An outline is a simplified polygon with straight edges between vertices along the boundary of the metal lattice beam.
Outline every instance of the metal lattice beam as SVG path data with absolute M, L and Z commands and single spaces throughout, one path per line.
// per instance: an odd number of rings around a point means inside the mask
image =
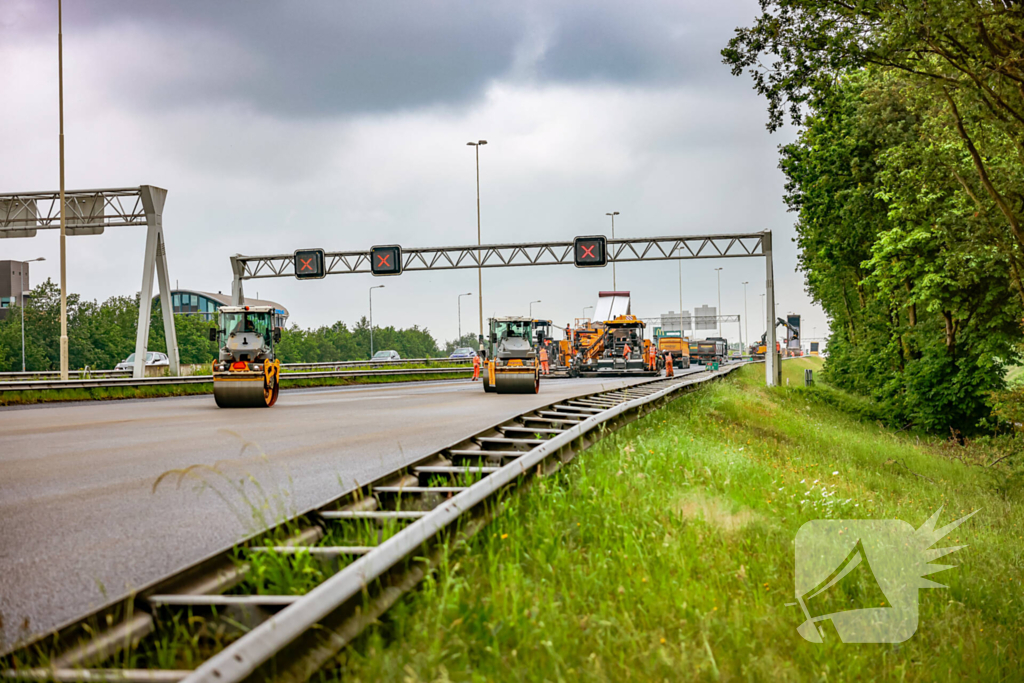
M 68 235 L 100 234 L 108 227 L 146 227 L 147 219 L 142 200 L 140 187 L 128 188 L 100 189 L 69 191 L 65 193 L 67 210 L 66 219 L 66 231 Z M 60 192 L 47 191 L 0 194 L 0 238 L 33 237 L 38 229 L 60 229 Z
M 427 248 L 403 248 L 403 271 L 415 271 L 490 268 L 573 264 L 573 241 L 556 242 Z M 673 236 L 664 237 L 608 239 L 609 262 L 627 262 L 688 259 L 699 259 L 764 256 L 763 242 L 764 232 L 726 235 Z M 265 256 L 237 255 L 233 260 L 240 272 L 240 280 L 294 276 L 293 254 L 280 254 Z M 370 273 L 370 251 L 350 251 L 346 252 L 325 252 L 327 275 Z

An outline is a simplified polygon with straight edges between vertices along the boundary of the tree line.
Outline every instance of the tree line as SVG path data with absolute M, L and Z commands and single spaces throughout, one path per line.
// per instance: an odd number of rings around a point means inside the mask
M 67 299 L 69 350 L 69 368 L 111 369 L 134 352 L 139 308 L 139 297 L 114 296 L 102 302 L 84 300 L 77 294 L 69 293 Z M 277 351 L 278 358 L 285 363 L 361 360 L 370 358 L 370 327 L 364 316 L 351 330 L 344 322 L 312 329 L 303 329 L 294 324 L 284 330 Z M 26 368 L 30 371 L 59 370 L 60 306 L 60 288 L 50 279 L 34 288 L 24 311 Z M 394 349 L 404 358 L 423 358 L 447 356 L 458 346 L 476 345 L 473 335 L 439 344 L 427 329 L 416 326 L 404 329 L 374 326 L 374 350 Z M 175 326 L 181 362 L 185 364 L 207 364 L 217 357 L 217 345 L 209 340 L 208 330 L 218 325 L 197 315 L 176 315 Z M 14 304 L 0 325 L 0 372 L 21 371 L 21 330 L 22 310 Z M 148 350 L 164 352 L 166 347 L 161 310 L 155 306 L 151 317 Z
M 821 0 L 761 0 L 761 13 L 750 27 L 740 28 L 721 54 L 735 75 L 749 74 L 756 90 L 768 100 L 768 130 L 777 130 L 787 119 L 800 128 L 797 141 L 781 147 L 780 166 L 787 178 L 785 201 L 795 214 L 799 261 L 809 293 L 831 319 L 825 371 L 830 382 L 881 400 L 893 424 L 936 432 L 989 430 L 998 423 L 1007 367 L 1020 362 L 1024 297 L 1024 11 L 1018 2 L 942 0 L 924 3 L 889 0 L 850 3 Z

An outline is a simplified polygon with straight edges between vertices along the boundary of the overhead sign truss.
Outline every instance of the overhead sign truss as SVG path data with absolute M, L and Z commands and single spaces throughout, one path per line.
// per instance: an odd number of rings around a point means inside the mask
M 162 213 L 167 191 L 151 185 L 142 185 L 138 187 L 65 191 L 65 233 L 70 236 L 102 234 L 107 227 L 142 227 L 147 229 L 133 374 L 135 378 L 143 378 L 150 326 L 154 271 L 160 292 L 162 313 L 170 372 L 179 375 L 179 358 L 162 222 Z M 30 238 L 36 236 L 38 230 L 60 229 L 60 191 L 0 193 L 0 238 Z
M 324 251 L 326 275 L 347 274 L 371 274 L 379 275 L 421 271 L 580 264 L 579 241 L 594 240 L 601 235 L 567 241 L 463 246 L 429 248 L 379 247 L 363 251 Z M 749 233 L 604 239 L 606 263 L 764 257 L 766 266 L 766 290 L 768 311 L 774 312 L 774 289 L 770 231 Z M 293 253 L 261 256 L 237 254 L 231 258 L 233 276 L 232 299 L 237 304 L 244 300 L 243 284 L 244 280 L 296 276 L 296 259 Z M 775 357 L 769 353 L 766 362 L 766 375 L 768 386 L 779 382 Z M 770 321 L 768 327 L 769 344 L 774 348 L 774 327 Z M 386 256 L 382 249 L 393 249 L 384 263 L 377 263 L 372 258 Z
M 66 211 L 66 235 L 102 234 L 106 227 L 146 227 L 148 223 L 140 187 L 65 191 Z M 37 230 L 60 229 L 60 193 L 48 191 L 0 194 L 0 238 L 34 237 Z
M 574 264 L 574 241 L 515 244 L 477 245 L 430 248 L 401 248 L 402 262 L 401 272 L 416 271 Z M 764 233 L 749 234 L 607 239 L 607 261 L 620 263 L 640 261 L 764 256 Z M 231 259 L 240 267 L 240 279 L 287 277 L 295 275 L 293 253 L 265 256 L 237 255 Z M 327 275 L 369 273 L 373 271 L 371 250 L 326 252 Z

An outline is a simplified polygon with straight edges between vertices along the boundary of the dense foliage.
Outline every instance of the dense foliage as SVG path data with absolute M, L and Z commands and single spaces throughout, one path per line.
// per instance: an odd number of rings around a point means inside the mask
M 138 297 L 113 297 L 103 302 L 83 301 L 78 294 L 68 294 L 69 367 L 73 368 L 110 369 L 134 352 L 138 314 Z M 306 330 L 294 325 L 283 331 L 277 355 L 283 362 L 325 362 L 367 359 L 370 354 L 369 322 L 364 318 L 351 330 L 342 321 L 328 327 Z M 30 372 L 59 369 L 60 308 L 60 290 L 57 284 L 48 280 L 34 289 L 29 303 L 24 310 L 26 366 Z M 469 334 L 460 342 L 450 340 L 442 350 L 428 331 L 415 326 L 408 329 L 374 328 L 374 350 L 394 349 L 404 358 L 438 357 L 473 339 Z M 216 357 L 216 344 L 208 340 L 208 330 L 216 325 L 197 316 L 177 315 L 175 325 L 181 361 L 186 364 L 208 363 Z M 0 324 L 0 371 L 21 371 L 21 309 L 15 306 Z M 166 350 L 161 312 L 158 308 L 152 312 L 148 349 L 158 351 Z
M 827 373 L 833 383 L 880 399 L 892 423 L 935 431 L 971 432 L 992 426 L 992 392 L 1003 388 L 1006 365 L 1016 361 L 1023 307 L 1024 234 L 1020 224 L 1024 194 L 1024 9 L 1008 3 L 953 0 L 919 3 L 884 0 L 850 3 L 821 0 L 761 0 L 762 13 L 751 28 L 741 28 L 722 54 L 737 76 L 748 70 L 758 91 L 768 99 L 769 129 L 778 129 L 787 113 L 802 130 L 796 143 L 782 147 L 781 167 L 788 178 L 786 202 L 798 215 L 796 230 L 809 292 L 831 318 Z

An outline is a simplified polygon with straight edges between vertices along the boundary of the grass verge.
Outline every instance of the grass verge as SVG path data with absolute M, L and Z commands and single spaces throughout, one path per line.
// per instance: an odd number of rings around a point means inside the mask
M 506 512 L 424 583 L 424 588 L 404 599 L 342 655 L 339 666 L 321 677 L 353 681 L 524 680 L 1018 680 L 1024 643 L 1022 585 L 1024 529 L 1019 495 L 1000 486 L 1000 472 L 951 459 L 945 445 L 889 431 L 868 420 L 870 407 L 827 386 L 801 387 L 804 367 L 821 368 L 817 358 L 784 363 L 789 386 L 766 390 L 761 365 L 743 369 L 726 381 L 689 395 L 604 440 L 567 469 L 512 499 Z M 834 637 L 819 645 L 804 641 L 795 630 L 804 617 L 794 602 L 794 538 L 801 525 L 813 519 L 902 519 L 917 527 L 942 506 L 941 525 L 976 509 L 982 510 L 938 545 L 968 545 L 945 563 L 959 565 L 930 577 L 950 588 L 920 589 L 920 627 L 915 636 L 900 644 L 843 644 Z M 840 583 L 838 597 L 858 607 L 874 605 L 862 582 Z
M 0 391 L 0 406 L 91 400 L 108 400 L 138 398 L 151 398 L 205 394 L 213 394 L 213 382 L 196 384 L 164 385 L 130 387 L 52 389 L 35 391 Z M 336 386 L 469 378 L 472 370 L 454 370 L 450 373 L 438 374 L 326 378 L 300 378 L 301 373 L 281 373 L 281 385 L 283 389 L 304 387 Z

